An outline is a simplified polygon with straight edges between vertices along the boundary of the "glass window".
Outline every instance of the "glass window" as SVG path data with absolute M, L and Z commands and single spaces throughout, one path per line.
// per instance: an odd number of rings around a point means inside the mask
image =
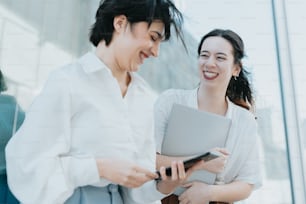
M 175 0 L 176 3 L 185 14 L 186 41 L 189 51 L 187 55 L 180 44 L 174 41 L 162 44 L 159 58 L 145 63 L 146 68 L 139 71 L 158 93 L 166 88 L 194 88 L 198 82 L 196 66 L 197 45 L 202 35 L 215 28 L 226 28 L 231 29 L 239 33 L 245 42 L 247 54 L 244 64 L 252 74 L 252 80 L 256 96 L 256 113 L 258 120 L 258 131 L 260 138 L 260 152 L 263 186 L 257 190 L 247 199 L 246 203 L 277 203 L 290 204 L 293 200 L 291 192 L 295 192 L 291 187 L 296 180 L 305 180 L 301 183 L 305 198 L 306 168 L 306 98 L 306 63 L 305 59 L 306 53 L 306 0 L 296 0 L 276 1 L 279 14 L 277 22 L 282 42 L 278 51 L 288 51 L 284 57 L 288 63 L 279 70 L 278 62 L 271 1 L 263 0 L 250 1 L 240 0 L 221 0 L 217 1 L 207 0 Z M 9 86 L 15 88 L 11 92 L 16 95 L 24 107 L 28 106 L 45 81 L 50 71 L 69 62 L 76 57 L 91 49 L 88 39 L 88 29 L 92 23 L 99 0 L 84 1 L 80 0 L 52 1 L 29 1 L 31 6 L 20 1 L 12 1 L 6 0 L 0 2 L 0 66 L 9 81 Z M 292 116 L 285 119 L 284 106 L 289 103 L 294 111 L 293 115 L 297 118 L 297 135 L 293 145 L 287 143 L 286 130 L 292 128 L 284 125 L 287 121 L 292 122 Z M 294 181 L 290 182 L 289 166 L 288 161 L 300 161 L 300 163 L 304 168 L 304 178 L 292 176 Z M 288 145 L 291 150 L 296 148 L 304 151 L 297 155 L 287 149 Z M 282 89 L 288 87 L 293 89 L 288 91 L 283 96 Z M 292 72 L 293 79 L 289 79 L 288 75 L 283 74 Z M 284 42 L 283 37 L 288 37 L 288 41 Z M 284 80 L 280 79 L 280 70 Z M 85 16 L 83 10 L 89 11 Z M 280 1 L 284 5 L 282 9 Z M 75 24 L 76 18 L 79 23 Z
M 244 63 L 252 74 L 253 85 L 256 93 L 256 114 L 258 118 L 258 131 L 261 139 L 260 152 L 263 182 L 263 186 L 257 190 L 247 199 L 246 203 L 292 203 L 289 171 L 286 141 L 283 118 L 283 112 L 282 108 L 281 97 L 275 41 L 271 4 L 269 1 L 230 1 L 226 0 L 220 1 L 200 1 L 195 0 L 185 4 L 180 1 L 185 14 L 189 19 L 186 26 L 188 31 L 192 33 L 198 42 L 202 35 L 214 28 L 226 28 L 231 29 L 240 34 L 244 41 L 246 46 L 247 57 Z
M 306 199 L 306 145 L 306 94 L 305 90 L 306 84 L 306 63 L 305 59 L 306 53 L 306 27 L 304 26 L 306 21 L 305 8 L 306 10 L 306 2 L 301 0 L 297 1 L 287 1 L 284 3 L 286 18 L 287 25 L 286 29 L 288 37 L 288 46 L 290 50 L 290 54 L 287 56 L 290 60 L 289 68 L 292 73 L 292 83 L 294 87 L 292 91 L 295 95 L 294 99 L 296 108 L 297 128 L 298 129 L 297 134 L 298 135 L 297 142 L 298 143 L 297 147 L 300 151 L 300 155 L 295 158 L 299 161 L 302 171 L 300 174 L 302 178 L 297 178 L 301 181 L 301 193 L 304 193 L 304 202 Z

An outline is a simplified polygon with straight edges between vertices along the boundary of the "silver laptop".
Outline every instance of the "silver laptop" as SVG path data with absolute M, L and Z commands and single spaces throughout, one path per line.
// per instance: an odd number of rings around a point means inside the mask
M 202 111 L 178 104 L 173 104 L 162 146 L 161 152 L 163 155 L 174 156 L 192 156 L 201 154 L 210 150 L 215 147 L 225 147 L 228 134 L 230 129 L 231 123 L 230 119 L 222 116 Z M 193 173 L 187 181 L 193 181 L 195 180 L 202 181 L 208 184 L 213 184 L 217 175 L 204 170 L 200 170 Z M 173 194 L 180 195 L 185 190 L 183 187 L 178 187 Z
M 224 147 L 226 142 L 227 136 L 229 132 L 231 124 L 231 120 L 223 116 L 202 111 L 192 108 L 178 104 L 173 104 L 166 131 L 162 145 L 161 153 L 165 155 L 172 156 L 185 156 L 201 154 L 210 150 L 215 147 Z

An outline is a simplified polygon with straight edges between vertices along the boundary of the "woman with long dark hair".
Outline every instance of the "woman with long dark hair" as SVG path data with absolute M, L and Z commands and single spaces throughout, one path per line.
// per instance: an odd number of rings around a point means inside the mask
M 215 29 L 203 36 L 198 47 L 198 67 L 200 79 L 200 84 L 195 90 L 167 90 L 160 96 L 155 106 L 155 118 L 157 147 L 157 152 L 159 152 L 167 126 L 167 122 L 173 103 L 177 103 L 191 107 L 200 110 L 220 115 L 231 119 L 231 126 L 225 147 L 229 154 L 224 171 L 217 174 L 216 185 L 210 185 L 202 182 L 194 181 L 183 185 L 186 189 L 178 198 L 172 199 L 173 203 L 188 204 L 186 203 L 199 204 L 205 203 L 212 201 L 232 202 L 245 199 L 249 196 L 253 189 L 261 185 L 259 166 L 257 138 L 257 126 L 254 114 L 250 111 L 254 105 L 254 100 L 251 86 L 247 77 L 247 73 L 241 61 L 245 54 L 243 42 L 239 35 L 230 30 Z M 157 166 L 166 165 L 177 158 L 163 155 L 157 154 Z M 207 170 L 209 166 L 208 162 L 201 168 Z

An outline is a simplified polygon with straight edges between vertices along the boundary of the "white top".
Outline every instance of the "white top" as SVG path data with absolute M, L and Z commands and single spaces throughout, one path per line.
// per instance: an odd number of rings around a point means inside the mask
M 156 97 L 154 93 L 147 85 L 142 78 L 135 73 L 131 73 L 132 79 L 125 97 L 123 98 L 117 81 L 112 75 L 110 69 L 92 53 L 87 53 L 76 62 L 60 69 L 51 74 L 42 92 L 35 100 L 27 114 L 22 126 L 6 147 L 7 165 L 9 186 L 13 192 L 22 203 L 57 204 L 62 203 L 71 196 L 75 188 L 86 185 L 107 186 L 111 181 L 99 178 L 95 157 L 116 158 L 132 161 L 155 172 L 155 146 L 153 132 L 153 104 Z M 128 203 L 149 203 L 165 196 L 156 190 L 155 180 L 147 183 L 142 187 L 125 194 Z
M 234 104 L 228 100 L 228 108 L 226 116 L 232 120 L 231 127 L 226 144 L 226 148 L 230 154 L 224 171 L 216 177 L 223 178 L 224 182 L 228 183 L 239 180 L 244 181 L 250 184 L 254 184 L 255 188 L 257 188 L 261 185 L 260 164 L 258 154 L 258 147 L 257 142 L 258 138 L 257 133 L 257 124 L 253 114 L 245 109 Z M 172 89 L 166 91 L 160 95 L 155 105 L 155 125 L 156 151 L 160 152 L 164 135 L 167 127 L 167 123 L 173 103 L 176 103 L 198 109 L 197 96 L 197 89 L 191 90 L 176 90 Z

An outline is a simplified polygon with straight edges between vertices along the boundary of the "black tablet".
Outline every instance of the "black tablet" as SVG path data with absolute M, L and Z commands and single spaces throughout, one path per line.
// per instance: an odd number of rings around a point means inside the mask
M 206 152 L 206 153 L 199 155 L 184 161 L 183 164 L 184 162 L 185 171 L 186 171 L 196 163 L 202 160 L 206 161 L 210 161 L 211 160 L 219 157 L 221 155 L 214 152 Z M 171 176 L 171 167 L 167 167 L 166 170 L 166 174 L 167 176 Z M 157 173 L 160 175 L 159 170 Z

